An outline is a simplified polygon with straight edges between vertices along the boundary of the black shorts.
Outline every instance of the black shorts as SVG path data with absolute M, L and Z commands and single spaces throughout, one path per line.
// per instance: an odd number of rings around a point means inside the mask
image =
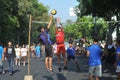
M 75 56 L 68 56 L 67 58 L 69 62 L 71 60 L 72 58 L 74 62 L 75 60 Z
M 45 45 L 45 51 L 46 57 L 52 57 L 53 53 L 52 50 L 52 46 L 50 45 Z

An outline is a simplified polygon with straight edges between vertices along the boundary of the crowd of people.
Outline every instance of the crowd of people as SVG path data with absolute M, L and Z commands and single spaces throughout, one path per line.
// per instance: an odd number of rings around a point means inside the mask
M 100 80 L 100 78 L 102 75 L 102 64 L 104 61 L 107 70 L 110 64 L 111 65 L 115 65 L 112 67 L 115 67 L 116 71 L 118 74 L 117 76 L 118 80 L 120 80 L 120 42 L 118 39 L 113 45 L 112 40 L 108 43 L 107 41 L 106 44 L 100 44 L 99 42 L 99 38 L 96 37 L 94 38 L 92 43 L 87 43 L 90 45 L 83 46 L 82 49 L 84 49 L 84 52 L 79 52 L 81 46 L 77 45 L 74 44 L 74 40 L 72 39 L 71 39 L 68 41 L 69 45 L 66 49 L 66 47 L 64 43 L 65 42 L 64 38 L 65 34 L 64 33 L 64 29 L 58 18 L 56 21 L 55 30 L 56 42 L 53 44 L 52 40 L 51 40 L 49 32 L 51 24 L 52 24 L 52 16 L 50 16 L 50 22 L 49 22 L 47 27 L 40 27 L 40 31 L 39 38 L 40 39 L 38 43 L 34 44 L 31 45 L 30 48 L 26 45 L 23 44 L 20 48 L 19 44 L 16 44 L 16 46 L 14 46 L 13 47 L 12 42 L 8 42 L 8 46 L 4 48 L 3 48 L 1 44 L 0 49 L 0 72 L 5 73 L 4 68 L 3 70 L 3 65 L 2 60 L 6 59 L 7 60 L 8 60 L 10 76 L 11 75 L 13 74 L 13 65 L 21 65 L 25 66 L 26 64 L 26 60 L 28 53 L 29 49 L 30 50 L 31 56 L 39 59 L 41 57 L 41 53 L 44 53 L 45 55 L 45 66 L 47 71 L 53 71 L 53 55 L 57 56 L 58 64 L 58 69 L 60 73 L 61 71 L 61 56 L 62 54 L 64 65 L 64 70 L 67 70 L 69 66 L 66 65 L 68 65 L 70 60 L 72 60 L 76 65 L 77 70 L 80 71 L 80 68 L 77 60 L 76 59 L 76 55 L 78 55 L 78 53 L 81 53 L 87 56 L 88 57 L 89 75 L 89 80 L 93 80 L 94 76 L 96 80 Z M 85 45 L 85 40 L 84 43 Z M 15 64 L 14 62 L 15 59 Z

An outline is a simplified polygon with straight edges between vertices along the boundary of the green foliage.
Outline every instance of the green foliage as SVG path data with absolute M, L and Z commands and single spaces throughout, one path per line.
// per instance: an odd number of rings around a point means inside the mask
M 27 15 L 32 14 L 32 20 L 47 21 L 48 21 L 48 11 L 47 6 L 46 8 L 43 4 L 39 3 L 38 4 L 38 0 L 1 0 L 0 7 L 0 13 L 1 11 L 0 16 L 1 17 L 0 24 L 0 41 L 5 45 L 8 41 L 12 41 L 14 43 L 18 43 L 23 44 L 23 43 L 27 44 L 28 42 L 28 32 L 29 20 L 29 16 Z M 35 29 L 32 30 L 34 30 L 32 34 L 34 34 L 31 36 L 35 38 L 39 33 L 35 30 L 36 29 L 34 25 L 33 27 L 32 25 L 33 29 L 34 27 Z
M 120 18 L 120 7 L 119 3 L 120 5 L 120 0 L 76 0 L 79 2 L 79 6 L 77 6 L 80 11 L 81 12 L 76 14 L 78 14 L 78 18 L 79 17 L 87 15 L 92 15 L 94 17 L 100 17 L 105 18 L 103 19 L 109 21 L 113 20 L 111 18 L 114 16 L 118 17 L 117 18 L 118 21 Z M 120 26 L 116 23 L 117 24 L 111 23 L 109 23 L 109 28 L 108 26 L 109 34 L 108 40 L 111 39 L 112 39 L 112 32 L 113 32 L 115 27 L 111 27 L 114 26 Z M 100 26 L 99 24 L 98 26 Z M 119 34 L 118 32 L 117 34 Z
M 67 23 L 66 27 L 65 28 L 65 32 L 66 38 L 67 40 L 70 36 L 74 38 L 74 39 L 78 39 L 82 37 L 87 37 L 85 38 L 90 39 L 94 36 L 94 31 L 96 27 L 96 31 L 101 40 L 105 40 L 106 39 L 106 35 L 105 34 L 107 30 L 108 26 L 108 24 L 104 21 L 105 20 L 101 18 L 97 18 L 96 21 L 96 26 L 93 22 L 95 21 L 93 21 L 93 17 L 91 16 L 84 16 L 80 18 L 79 17 L 77 21 L 73 23 L 71 22 Z

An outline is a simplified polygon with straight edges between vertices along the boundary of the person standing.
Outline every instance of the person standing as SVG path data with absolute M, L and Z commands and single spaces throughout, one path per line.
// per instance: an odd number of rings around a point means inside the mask
M 41 48 L 39 43 L 38 42 L 35 48 L 36 50 L 35 49 L 36 55 L 37 56 L 35 57 L 40 58 L 40 56 Z
M 5 71 L 3 69 L 3 62 L 2 62 L 4 58 L 4 49 L 2 45 L 0 43 L 0 75 L 1 73 L 5 73 Z
M 89 62 L 88 60 L 89 70 L 89 80 L 95 80 L 93 78 L 95 75 L 95 79 L 98 80 L 99 80 L 99 79 L 102 75 L 102 68 L 101 64 L 102 66 L 101 61 L 102 52 L 100 47 L 98 43 L 98 39 L 96 38 L 94 38 L 93 44 L 88 48 L 87 52 L 87 56 L 89 59 L 88 58 Z
M 75 58 L 75 47 L 73 47 L 73 43 L 69 43 L 69 48 L 68 46 L 66 53 L 67 51 L 67 61 L 68 59 L 67 63 L 68 65 L 68 63 L 72 58 L 73 61 L 76 65 L 77 71 L 80 71 L 79 65 L 76 59 Z
M 117 80 L 120 80 L 120 41 L 118 39 L 117 43 L 116 47 L 117 45 L 116 52 L 116 62 L 115 63 L 117 66 L 116 70 L 117 74 Z
M 15 65 L 20 65 L 20 60 L 21 54 L 19 45 L 17 44 L 15 48 L 15 52 L 16 58 Z
M 51 25 L 52 21 L 52 16 L 50 16 L 50 21 L 47 27 L 48 28 L 40 27 L 39 26 L 40 30 L 39 38 L 41 42 L 41 43 L 45 45 L 45 56 L 46 54 L 45 61 L 46 69 L 49 71 L 53 71 L 52 64 L 52 55 L 53 57 L 52 48 L 52 42 L 50 38 L 49 29 Z
M 6 54 L 8 62 L 9 67 L 9 71 L 10 73 L 8 74 L 12 75 L 13 73 L 13 64 L 15 56 L 15 51 L 13 46 L 12 45 L 12 41 L 11 43 L 9 40 L 8 45 L 6 49 Z
M 62 26 L 62 24 L 60 24 L 60 20 L 57 20 L 57 26 L 56 24 L 55 29 L 56 40 L 57 48 L 57 53 L 58 59 L 58 63 L 59 69 L 58 67 L 59 71 L 61 71 L 61 67 L 60 63 L 61 61 L 60 59 L 61 53 L 64 58 L 64 69 L 66 70 L 67 69 L 66 60 L 66 54 L 64 53 L 66 53 L 65 49 L 64 40 L 64 30 Z
M 27 47 L 23 44 L 20 51 L 21 51 L 21 55 L 23 62 L 23 66 L 27 65 L 26 64 L 27 51 Z

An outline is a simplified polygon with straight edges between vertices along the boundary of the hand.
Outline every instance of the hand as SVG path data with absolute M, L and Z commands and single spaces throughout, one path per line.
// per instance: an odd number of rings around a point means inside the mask
M 58 23 L 62 22 L 60 20 L 60 18 L 57 18 L 56 22 L 57 20 L 57 24 Z

